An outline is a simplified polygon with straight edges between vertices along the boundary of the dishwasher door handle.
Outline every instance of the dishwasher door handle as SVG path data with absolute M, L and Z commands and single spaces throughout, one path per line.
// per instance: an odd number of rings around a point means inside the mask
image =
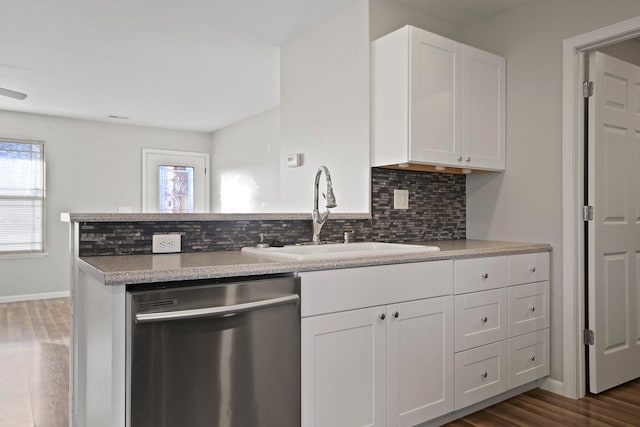
M 135 317 L 136 323 L 141 323 L 192 318 L 205 317 L 220 317 L 234 315 L 243 312 L 290 303 L 299 302 L 299 295 L 289 295 L 283 297 L 238 304 L 234 305 L 210 307 L 197 309 L 181 310 L 163 312 L 147 313 L 136 313 Z

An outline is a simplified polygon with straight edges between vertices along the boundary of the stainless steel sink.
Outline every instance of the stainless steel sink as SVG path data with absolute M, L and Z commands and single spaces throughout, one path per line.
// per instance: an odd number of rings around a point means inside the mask
M 292 245 L 281 247 L 257 248 L 259 247 L 246 247 L 242 248 L 243 252 L 300 261 L 309 260 L 322 260 L 348 258 L 359 257 L 357 258 L 409 254 L 431 252 L 441 250 L 436 246 L 429 246 L 405 244 L 374 242 L 359 242 L 346 244 L 341 243 L 333 244 L 311 245 Z

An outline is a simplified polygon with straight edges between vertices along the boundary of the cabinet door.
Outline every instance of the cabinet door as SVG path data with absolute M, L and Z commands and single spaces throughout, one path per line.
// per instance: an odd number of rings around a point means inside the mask
M 455 356 L 455 409 L 457 410 L 507 391 L 508 353 L 508 346 L 506 340 L 454 354 Z
M 388 306 L 387 313 L 388 367 L 387 376 L 387 395 L 388 427 L 413 426 L 442 415 L 453 410 L 453 297 L 448 296 L 437 298 L 415 301 Z
M 410 161 L 423 162 L 449 165 L 456 164 L 458 158 L 461 154 L 460 146 L 461 142 L 462 84 L 462 45 L 449 39 L 415 28 L 411 27 L 410 40 L 410 56 L 409 121 Z
M 368 426 L 384 426 L 386 414 L 385 373 L 386 355 L 385 328 L 384 307 L 356 310 L 307 318 L 302 320 L 302 423 L 303 427 Z
M 462 147 L 463 167 L 479 168 L 497 170 L 505 170 L 505 61 L 502 57 L 465 45 L 463 49 L 464 55 L 463 75 L 464 85 L 464 103 L 462 139 Z

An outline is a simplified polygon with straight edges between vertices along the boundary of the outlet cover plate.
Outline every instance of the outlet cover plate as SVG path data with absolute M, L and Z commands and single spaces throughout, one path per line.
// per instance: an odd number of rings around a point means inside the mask
M 172 253 L 181 252 L 181 234 L 154 234 L 152 237 L 152 253 Z
M 408 190 L 403 190 L 395 189 L 394 192 L 394 209 L 408 209 L 409 199 L 409 194 Z

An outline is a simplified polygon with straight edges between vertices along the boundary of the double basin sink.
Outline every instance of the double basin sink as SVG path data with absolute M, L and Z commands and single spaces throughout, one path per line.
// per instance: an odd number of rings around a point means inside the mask
M 405 255 L 437 251 L 441 250 L 436 246 L 430 246 L 376 242 L 357 242 L 345 244 L 343 243 L 315 245 L 289 245 L 282 247 L 270 247 L 266 248 L 252 247 L 243 247 L 242 251 L 248 253 L 298 261 L 323 260 L 327 260 L 347 258 L 363 258 L 383 256 Z

